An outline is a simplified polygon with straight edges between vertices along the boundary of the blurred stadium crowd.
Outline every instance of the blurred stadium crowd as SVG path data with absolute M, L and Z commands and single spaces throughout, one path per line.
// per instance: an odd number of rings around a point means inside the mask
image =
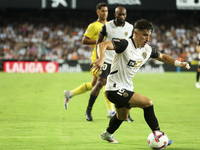
M 60 59 L 69 60 L 90 59 L 93 47 L 81 44 L 82 37 L 88 25 L 97 19 L 95 11 L 83 10 L 64 10 L 60 11 L 50 10 L 42 11 L 44 10 L 7 10 L 0 10 L 0 59 L 30 60 L 47 60 L 56 61 Z M 154 30 L 149 44 L 155 47 L 160 51 L 170 55 L 174 58 L 181 58 L 187 61 L 191 61 L 197 58 L 195 51 L 196 42 L 200 36 L 200 25 L 199 23 L 200 17 L 196 11 L 157 12 L 147 11 L 139 12 L 128 10 L 127 21 L 133 24 L 138 19 L 144 18 L 150 21 L 154 24 Z M 108 21 L 114 18 L 114 11 L 109 11 L 109 16 Z

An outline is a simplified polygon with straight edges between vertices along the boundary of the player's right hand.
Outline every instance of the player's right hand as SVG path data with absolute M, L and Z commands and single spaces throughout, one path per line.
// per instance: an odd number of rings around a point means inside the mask
M 180 65 L 180 67 L 188 70 L 190 69 L 190 65 L 186 62 L 181 62 Z

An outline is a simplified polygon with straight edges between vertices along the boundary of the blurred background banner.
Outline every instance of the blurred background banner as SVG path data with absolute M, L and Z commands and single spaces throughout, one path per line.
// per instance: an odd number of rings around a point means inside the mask
M 187 9 L 200 9 L 200 4 L 199 0 L 31 0 L 33 1 L 25 0 L 1 0 L 0 2 L 0 6 L 6 8 L 32 8 L 53 9 L 95 9 L 96 4 L 102 2 L 104 2 L 108 4 L 111 9 L 117 7 L 115 6 L 121 5 L 126 7 L 126 9 L 137 10 L 166 10 Z
M 90 2 L 87 0 L 90 4 L 90 5 L 81 0 L 77 0 L 77 8 L 82 8 L 86 9 L 91 8 L 95 8 L 96 4 L 96 3 L 103 2 L 107 3 L 109 5 L 109 9 L 113 9 L 120 5 L 125 7 L 126 9 L 135 10 L 174 10 L 176 9 L 175 0 L 94 0 L 96 1 L 92 0 Z
M 37 9 L 42 8 L 53 8 L 51 9 L 56 8 L 58 9 L 63 8 L 71 8 L 69 9 L 73 8 L 73 6 L 71 2 L 76 2 L 76 0 L 1 0 L 0 3 L 0 7 L 7 8 L 33 8 Z
M 109 6 L 110 9 L 114 8 L 119 5 L 125 6 L 127 8 L 125 9 L 145 10 L 175 10 L 176 8 L 176 0 L 31 0 L 33 1 L 27 0 L 1 0 L 0 2 L 0 6 L 6 8 L 34 8 L 53 9 L 95 9 L 97 3 L 104 2 L 106 2 Z
M 183 9 L 196 10 L 194 9 L 200 10 L 200 0 L 176 0 L 176 5 L 177 9 Z

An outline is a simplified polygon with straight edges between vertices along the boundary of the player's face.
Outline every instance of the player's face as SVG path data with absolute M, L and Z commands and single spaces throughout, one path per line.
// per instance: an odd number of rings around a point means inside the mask
M 125 10 L 121 11 L 119 11 L 115 13 L 115 17 L 118 25 L 124 24 L 124 23 L 126 19 L 126 17 L 127 15 Z
M 148 41 L 149 41 L 151 33 L 151 30 L 150 30 L 144 29 L 146 30 L 138 31 L 137 34 L 137 41 L 139 42 L 137 42 L 140 47 L 144 47 L 145 45 L 145 43 L 146 45 Z
M 101 9 L 97 11 L 99 19 L 102 20 L 102 21 L 107 20 L 108 14 L 108 8 L 106 7 L 101 7 Z

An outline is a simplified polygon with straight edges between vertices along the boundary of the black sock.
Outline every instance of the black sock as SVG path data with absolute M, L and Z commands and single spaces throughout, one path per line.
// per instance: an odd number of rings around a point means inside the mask
M 113 134 L 119 127 L 123 121 L 118 119 L 117 120 L 116 113 L 110 120 L 109 125 L 107 129 L 107 132 L 111 134 Z
M 159 130 L 160 130 L 160 128 L 156 117 L 154 113 L 153 105 L 149 107 L 143 109 L 144 111 L 144 117 L 147 123 L 151 129 L 152 131 Z
M 87 107 L 86 111 L 87 113 L 91 113 L 92 109 L 92 108 Z
M 130 113 L 129 111 L 128 118 L 130 118 Z
M 90 113 L 91 111 L 93 106 L 97 97 L 98 96 L 91 95 L 90 93 L 90 98 L 88 103 L 87 110 L 88 112 L 90 109 Z
M 197 74 L 196 79 L 198 83 L 199 80 L 200 72 L 197 71 Z

